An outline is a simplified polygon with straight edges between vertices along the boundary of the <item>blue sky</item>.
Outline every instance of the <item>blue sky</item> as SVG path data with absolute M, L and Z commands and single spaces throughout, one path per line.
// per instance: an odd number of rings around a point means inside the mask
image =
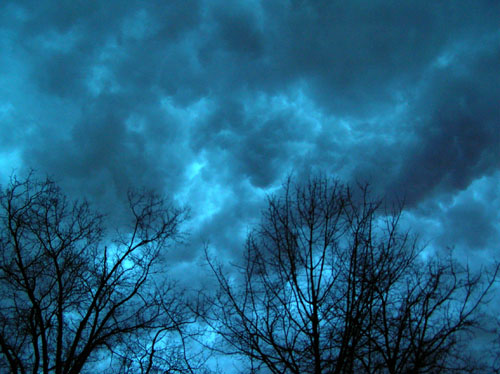
M 187 268 L 198 261 L 205 240 L 223 258 L 238 257 L 245 234 L 258 219 L 267 193 L 274 191 L 291 171 L 299 177 L 318 171 L 341 178 L 344 182 L 369 181 L 375 194 L 391 199 L 405 197 L 407 205 L 406 223 L 438 249 L 454 245 L 460 253 L 476 259 L 498 256 L 500 237 L 500 46 L 499 1 L 300 1 L 254 0 L 233 2 L 212 0 L 154 1 L 43 1 L 3 1 L 0 6 L 0 177 L 4 182 L 15 168 L 19 174 L 31 168 L 54 177 L 71 196 L 85 196 L 110 215 L 119 214 L 128 187 L 151 187 L 191 206 L 190 244 L 173 256 Z

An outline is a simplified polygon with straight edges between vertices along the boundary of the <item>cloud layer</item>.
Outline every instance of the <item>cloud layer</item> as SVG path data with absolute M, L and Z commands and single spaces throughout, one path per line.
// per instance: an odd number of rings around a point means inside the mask
M 4 179 L 14 169 L 32 168 L 55 176 L 70 193 L 85 194 L 111 212 L 129 187 L 144 186 L 158 189 L 192 206 L 192 246 L 178 257 L 188 262 L 196 257 L 202 241 L 208 240 L 224 255 L 239 252 L 243 236 L 258 218 L 266 193 L 274 190 L 291 170 L 299 176 L 317 170 L 339 176 L 346 181 L 370 181 L 378 195 L 405 197 L 413 227 L 442 246 L 456 246 L 471 251 L 496 251 L 499 243 L 500 95 L 500 50 L 499 3 L 495 1 L 416 2 L 382 1 L 321 2 L 315 1 L 257 1 L 235 2 L 186 0 L 163 2 L 148 1 L 64 2 L 41 1 L 3 2 L 0 11 L 0 163 Z

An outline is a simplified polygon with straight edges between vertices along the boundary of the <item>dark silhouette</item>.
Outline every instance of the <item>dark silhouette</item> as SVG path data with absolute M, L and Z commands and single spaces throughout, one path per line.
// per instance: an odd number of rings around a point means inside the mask
M 0 371 L 15 373 L 40 373 L 75 374 L 85 371 L 132 373 L 209 373 L 208 354 L 199 348 L 210 344 L 212 351 L 236 356 L 248 364 L 242 371 L 253 373 L 339 373 L 388 373 L 393 374 L 485 372 L 489 363 L 468 353 L 470 339 L 478 329 L 488 294 L 496 279 L 499 267 L 475 272 L 453 259 L 451 250 L 441 255 L 427 254 L 412 234 L 401 229 L 402 205 L 388 210 L 380 200 L 371 199 L 367 185 L 351 188 L 327 177 L 313 177 L 303 185 L 289 178 L 279 195 L 270 197 L 260 225 L 248 235 L 243 265 L 228 273 L 207 255 L 218 285 L 218 292 L 203 294 L 195 303 L 185 299 L 174 283 L 168 283 L 160 253 L 183 236 L 179 228 L 186 218 L 186 210 L 177 208 L 153 192 L 128 193 L 131 226 L 111 233 L 105 229 L 105 217 L 91 210 L 86 202 L 69 201 L 51 179 L 39 181 L 30 174 L 25 180 L 13 178 L 0 194 Z M 215 333 L 221 340 L 209 344 Z
M 251 373 L 392 373 L 459 373 L 477 371 L 481 364 L 466 354 L 467 337 L 478 327 L 481 312 L 498 271 L 498 266 L 490 272 L 480 271 L 476 273 L 453 260 L 452 254 L 426 257 L 416 238 L 400 229 L 401 206 L 391 209 L 384 209 L 382 202 L 370 198 L 368 186 L 359 186 L 353 189 L 329 178 L 315 177 L 304 184 L 296 183 L 290 178 L 279 195 L 270 197 L 260 225 L 248 236 L 244 265 L 229 273 L 209 257 L 209 262 L 220 287 L 216 295 L 206 297 L 204 319 L 222 340 L 212 348 L 220 352 L 246 358 L 250 367 L 243 369 Z
M 128 198 L 131 215 L 131 228 L 112 237 L 104 229 L 104 217 L 92 211 L 87 203 L 69 201 L 52 180 L 38 181 L 31 175 L 27 179 L 19 180 L 14 177 L 0 195 L 0 341 L 0 371 L 15 373 L 79 373 L 85 366 L 95 364 L 99 373 L 106 370 L 126 372 L 149 372 L 158 365 L 164 368 L 188 369 L 190 364 L 184 360 L 182 328 L 190 321 L 179 294 L 156 274 L 162 270 L 157 262 L 159 254 L 170 243 L 179 238 L 179 226 L 186 216 L 186 211 L 168 204 L 166 200 L 152 193 L 129 193 Z M 170 332 L 175 333 L 180 347 L 172 347 L 173 338 L 164 336 Z M 167 351 L 169 356 L 159 357 Z

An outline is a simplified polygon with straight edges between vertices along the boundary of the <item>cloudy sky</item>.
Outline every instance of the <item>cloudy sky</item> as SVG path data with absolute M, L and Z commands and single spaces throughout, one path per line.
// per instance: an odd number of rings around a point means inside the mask
M 69 194 L 83 194 L 109 212 L 119 205 L 127 188 L 142 186 L 158 189 L 192 207 L 191 245 L 177 256 L 186 266 L 196 259 L 205 240 L 224 257 L 241 251 L 241 240 L 258 218 L 266 194 L 274 190 L 290 172 L 300 176 L 319 170 L 348 182 L 370 181 L 379 196 L 406 197 L 409 224 L 436 246 L 453 246 L 474 257 L 499 253 L 500 232 L 500 2 L 495 0 L 417 1 L 195 0 L 163 1 L 2 1 L 0 7 L 0 177 L 4 182 L 14 168 L 19 173 L 29 168 L 54 176 Z

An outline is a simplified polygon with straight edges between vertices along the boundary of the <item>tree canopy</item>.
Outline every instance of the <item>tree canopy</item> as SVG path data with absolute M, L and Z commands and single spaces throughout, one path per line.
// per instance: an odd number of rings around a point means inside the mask
M 24 179 L 13 178 L 0 194 L 0 370 L 16 373 L 73 374 L 90 371 L 132 373 L 205 373 L 217 371 L 207 361 L 209 352 L 227 355 L 243 361 L 242 371 L 251 373 L 346 374 L 462 373 L 493 370 L 491 361 L 483 361 L 470 350 L 470 340 L 479 330 L 500 266 L 471 270 L 467 264 L 456 260 L 451 249 L 439 254 L 427 254 L 416 236 L 402 228 L 403 205 L 390 205 L 372 197 L 368 185 L 348 186 L 332 178 L 317 175 L 304 182 L 289 177 L 279 194 L 269 196 L 260 223 L 248 234 L 241 263 L 228 270 L 211 257 L 206 256 L 218 288 L 213 293 L 203 289 L 196 300 L 189 300 L 167 277 L 160 255 L 182 237 L 180 227 L 187 217 L 186 209 L 177 207 L 160 195 L 144 191 L 128 193 L 129 226 L 110 231 L 105 216 L 94 211 L 86 201 L 71 201 L 51 179 L 38 180 L 32 174 Z
M 421 373 L 470 372 L 484 367 L 467 354 L 466 346 L 468 335 L 480 326 L 481 312 L 498 271 L 498 266 L 490 272 L 475 272 L 454 260 L 451 254 L 429 258 L 423 256 L 423 248 L 411 233 L 401 229 L 402 206 L 387 208 L 382 201 L 371 198 L 367 184 L 352 188 L 328 177 L 313 177 L 304 184 L 288 179 L 280 194 L 270 197 L 260 225 L 247 237 L 244 265 L 236 268 L 237 277 L 232 276 L 213 260 L 209 260 L 219 286 L 217 296 L 207 298 L 208 307 L 205 320 L 219 334 L 224 344 L 216 349 L 224 353 L 247 358 L 250 373 L 392 373 Z
M 106 232 L 104 222 L 106 217 L 92 210 L 86 201 L 70 201 L 51 179 L 39 181 L 31 175 L 24 179 L 13 178 L 0 194 L 0 288 L 2 292 L 0 303 L 0 370 L 15 373 L 79 373 L 91 363 L 97 363 L 103 372 L 109 363 L 113 372 L 118 370 L 116 366 L 136 372 L 148 372 L 155 367 L 158 356 L 155 352 L 165 349 L 164 342 L 159 342 L 167 332 L 179 332 L 190 320 L 182 303 L 182 298 L 172 286 L 159 277 L 159 254 L 180 237 L 179 225 L 186 219 L 186 210 L 175 207 L 161 196 L 147 192 L 129 192 L 130 227 L 112 233 Z M 183 356 L 170 346 L 168 364 L 180 367 L 179 361 Z M 161 367 L 170 367 L 163 362 Z

